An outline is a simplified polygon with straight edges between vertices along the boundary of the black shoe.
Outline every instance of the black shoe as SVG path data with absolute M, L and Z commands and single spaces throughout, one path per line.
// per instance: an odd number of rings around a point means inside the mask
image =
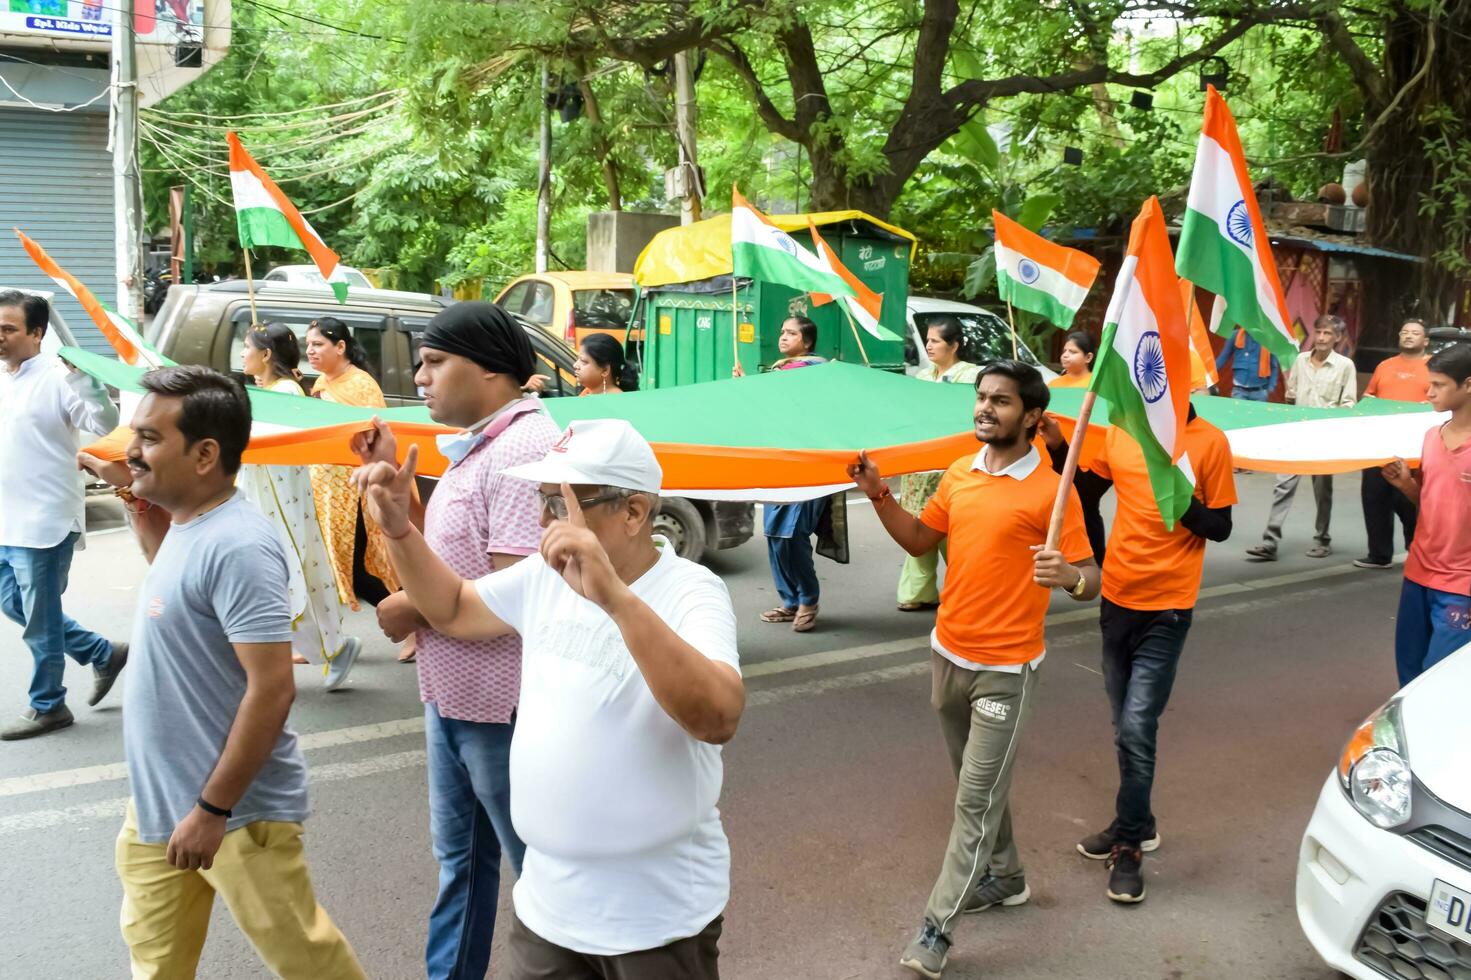
M 1394 567 L 1393 561 L 1379 561 L 1369 557 L 1356 559 L 1351 563 L 1356 567 L 1366 569 L 1374 569 L 1379 570 L 1390 569 Z
M 962 909 L 963 914 L 979 913 L 994 906 L 1014 907 L 1026 903 L 1031 895 L 1023 874 L 1018 874 L 1006 877 L 998 877 L 988 872 L 978 882 Z
M 112 648 L 109 659 L 104 667 L 93 667 L 93 687 L 87 702 L 88 706 L 96 706 L 108 694 L 127 662 L 129 647 L 127 643 L 115 643 Z
M 1142 853 L 1139 849 L 1123 845 L 1115 845 L 1108 859 L 1110 875 L 1106 894 L 1114 902 L 1130 904 L 1142 902 L 1146 895 L 1142 872 Z
M 935 925 L 926 919 L 915 939 L 906 948 L 900 959 L 900 965 L 932 980 L 940 980 L 948 955 L 950 940 L 942 934 Z
M 26 739 L 47 734 L 71 726 L 74 718 L 70 710 L 63 704 L 45 713 L 38 712 L 33 708 L 29 708 L 13 723 L 0 731 L 0 740 L 10 741 Z
M 1093 860 L 1105 860 L 1109 858 L 1113 848 L 1117 842 L 1115 822 L 1103 831 L 1085 838 L 1077 844 L 1077 850 L 1083 857 Z M 1155 827 L 1151 825 L 1147 830 L 1146 837 L 1140 844 L 1140 849 L 1145 852 L 1152 852 L 1160 846 L 1161 839 Z

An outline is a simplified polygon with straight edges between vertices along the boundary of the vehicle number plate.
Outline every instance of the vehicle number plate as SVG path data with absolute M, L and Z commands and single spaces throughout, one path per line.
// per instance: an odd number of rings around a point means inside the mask
M 1435 879 L 1428 900 L 1426 917 L 1428 925 L 1465 943 L 1471 944 L 1471 893 Z

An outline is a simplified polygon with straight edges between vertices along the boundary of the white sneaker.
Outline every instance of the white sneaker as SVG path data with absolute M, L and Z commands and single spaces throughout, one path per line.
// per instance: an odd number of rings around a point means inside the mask
M 361 652 L 362 647 L 361 640 L 355 637 L 350 637 L 343 645 L 336 655 L 329 663 L 328 669 L 324 679 L 324 689 L 328 691 L 337 690 L 346 680 Z

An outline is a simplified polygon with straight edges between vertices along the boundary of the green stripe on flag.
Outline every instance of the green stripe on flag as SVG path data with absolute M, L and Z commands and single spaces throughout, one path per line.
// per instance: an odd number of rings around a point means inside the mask
M 1109 404 L 1108 421 L 1128 433 L 1139 445 L 1144 456 L 1152 487 L 1163 522 L 1170 531 L 1188 507 L 1194 491 L 1192 483 L 1171 459 L 1169 451 L 1160 444 L 1149 421 L 1143 397 L 1134 381 L 1131 368 L 1114 347 L 1118 324 L 1109 322 L 1105 327 L 1099 346 L 1098 361 L 1089 388 Z
M 732 243 L 732 274 L 787 286 L 804 291 L 851 296 L 855 293 L 840 277 L 813 269 L 781 250 L 749 242 L 736 241 Z
M 265 245 L 304 250 L 305 246 L 282 212 L 269 208 L 246 208 L 237 212 L 237 221 L 241 248 L 251 248 Z
M 1287 366 L 1295 359 L 1299 351 L 1296 343 L 1278 331 L 1262 307 L 1255 280 L 1255 266 L 1250 256 L 1225 236 L 1216 222 L 1203 213 L 1187 208 L 1184 214 L 1177 252 L 1176 265 L 1179 275 L 1197 286 L 1222 297 L 1227 305 L 1223 324 L 1232 323 L 1239 325 Z
M 1054 295 L 1021 282 L 998 270 L 997 277 L 998 294 L 1003 301 L 1009 302 L 1016 307 L 1040 315 L 1060 329 L 1069 329 L 1077 312 L 1060 302 Z

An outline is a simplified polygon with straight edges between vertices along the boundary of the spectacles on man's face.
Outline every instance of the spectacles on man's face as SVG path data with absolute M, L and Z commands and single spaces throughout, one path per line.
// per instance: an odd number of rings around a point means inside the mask
M 550 512 L 556 520 L 568 520 L 569 513 L 565 497 L 561 494 L 548 494 L 538 491 L 539 496 L 543 509 Z M 616 491 L 607 491 L 587 498 L 577 498 L 579 504 L 583 509 L 620 499 L 622 495 Z

